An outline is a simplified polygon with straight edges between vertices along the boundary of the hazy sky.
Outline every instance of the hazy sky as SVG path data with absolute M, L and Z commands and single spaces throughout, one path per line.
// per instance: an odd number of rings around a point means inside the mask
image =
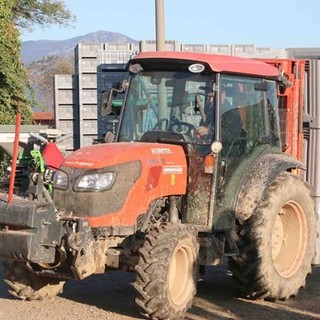
M 212 0 L 165 0 L 165 35 L 167 40 L 176 40 L 184 44 L 253 44 L 259 47 L 283 48 L 296 47 L 320 47 L 320 1 L 310 0 L 268 0 L 264 1 L 258 0 L 226 0 L 222 1 Z M 48 28 L 43 31 L 36 29 L 31 32 L 23 32 L 22 41 L 43 39 L 54 40 L 62 40 L 100 30 L 118 32 L 137 40 L 155 40 L 155 0 L 65 0 L 65 5 L 78 17 L 73 28 L 67 28 L 54 27 Z

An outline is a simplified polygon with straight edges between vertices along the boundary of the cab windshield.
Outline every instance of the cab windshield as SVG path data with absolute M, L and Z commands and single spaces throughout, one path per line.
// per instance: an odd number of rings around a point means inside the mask
M 144 71 L 132 75 L 127 94 L 126 103 L 118 135 L 118 141 L 133 141 L 174 142 L 197 144 L 210 144 L 212 137 L 204 141 L 199 139 L 196 128 L 204 124 L 207 117 L 213 119 L 214 109 L 205 110 L 208 104 L 213 105 L 213 98 L 214 75 L 195 74 L 190 72 L 178 71 Z

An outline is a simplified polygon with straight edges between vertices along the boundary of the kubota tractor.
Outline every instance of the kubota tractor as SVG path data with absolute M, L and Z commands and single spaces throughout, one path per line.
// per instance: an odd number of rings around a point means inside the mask
M 137 293 L 136 302 L 151 319 L 181 319 L 191 304 L 195 294 L 199 272 L 205 272 L 205 266 L 222 264 L 227 256 L 232 275 L 248 297 L 255 298 L 285 299 L 295 295 L 304 284 L 315 252 L 316 230 L 316 215 L 308 187 L 298 174 L 303 168 L 302 164 L 282 151 L 277 95 L 290 87 L 289 79 L 274 66 L 259 61 L 227 56 L 180 52 L 152 52 L 139 54 L 128 62 L 129 80 L 122 85 L 125 96 L 118 131 L 113 143 L 83 147 L 67 157 L 54 177 L 53 203 L 17 199 L 12 203 L 0 202 L 0 255 L 3 259 L 5 281 L 8 285 L 10 293 L 21 299 L 32 300 L 55 296 L 62 290 L 64 282 L 69 279 L 82 279 L 94 273 L 102 273 L 118 269 L 136 271 L 135 289 Z M 112 99 L 119 89 L 111 89 L 103 95 L 103 114 L 112 111 Z

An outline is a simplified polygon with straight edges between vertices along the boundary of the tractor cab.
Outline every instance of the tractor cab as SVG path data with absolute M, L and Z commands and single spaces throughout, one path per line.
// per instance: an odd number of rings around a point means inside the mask
M 122 88 L 126 93 L 120 124 L 116 139 L 117 142 L 153 142 L 177 144 L 184 146 L 188 157 L 195 152 L 203 157 L 211 152 L 211 146 L 214 141 L 222 143 L 222 157 L 227 161 L 232 157 L 252 151 L 255 145 L 265 141 L 272 145 L 279 145 L 279 136 L 277 122 L 277 96 L 275 79 L 277 75 L 275 68 L 270 66 L 270 70 L 265 70 L 265 78 L 260 73 L 259 69 L 255 65 L 257 75 L 252 74 L 252 60 L 248 62 L 248 66 L 242 65 L 240 69 L 236 63 L 238 59 L 234 57 L 215 56 L 202 54 L 179 53 L 179 60 L 175 58 L 175 53 L 160 54 L 151 52 L 139 54 L 127 64 L 130 75 L 130 81 L 125 83 Z M 111 111 L 112 96 L 122 89 L 113 89 L 107 93 L 109 99 L 104 98 L 102 108 L 104 113 Z M 221 69 L 222 63 L 225 70 Z
M 248 61 L 246 66 L 243 61 L 233 57 L 188 53 L 150 52 L 152 53 L 141 53 L 128 63 L 129 79 L 123 86 L 126 93 L 118 132 L 115 141 L 120 142 L 140 142 L 161 143 L 181 145 L 185 152 L 188 165 L 188 192 L 184 222 L 212 227 L 212 212 L 219 196 L 217 190 L 231 178 L 244 160 L 270 146 L 279 147 L 279 133 L 277 115 L 276 69 L 257 62 Z M 105 111 L 110 109 L 111 98 L 118 89 L 114 89 L 102 100 L 106 102 L 101 108 Z M 257 64 L 254 70 L 252 63 Z M 179 59 L 175 58 L 178 53 Z

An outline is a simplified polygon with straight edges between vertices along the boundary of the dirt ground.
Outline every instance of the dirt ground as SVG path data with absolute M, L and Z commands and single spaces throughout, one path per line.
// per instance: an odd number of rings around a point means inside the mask
M 144 319 L 139 313 L 138 309 L 134 302 L 134 290 L 131 284 L 134 280 L 134 274 L 122 272 L 117 272 L 96 276 L 92 276 L 85 280 L 67 282 L 63 293 L 54 299 L 43 301 L 34 301 L 30 302 L 17 300 L 9 296 L 2 280 L 2 270 L 0 265 L 0 320 L 41 320 L 45 319 L 56 320 L 68 320 L 72 319 L 81 320 L 99 319 L 104 320 L 117 320 Z M 297 297 L 286 302 L 275 303 L 263 301 L 252 301 L 241 298 L 239 293 L 227 271 L 223 268 L 210 268 L 204 278 L 198 285 L 198 292 L 193 304 L 185 319 L 190 320 L 214 319 L 219 320 L 233 319 L 264 320 L 276 319 L 285 320 L 320 319 L 320 267 L 313 267 L 313 273 L 308 278 L 306 289 L 302 289 Z

